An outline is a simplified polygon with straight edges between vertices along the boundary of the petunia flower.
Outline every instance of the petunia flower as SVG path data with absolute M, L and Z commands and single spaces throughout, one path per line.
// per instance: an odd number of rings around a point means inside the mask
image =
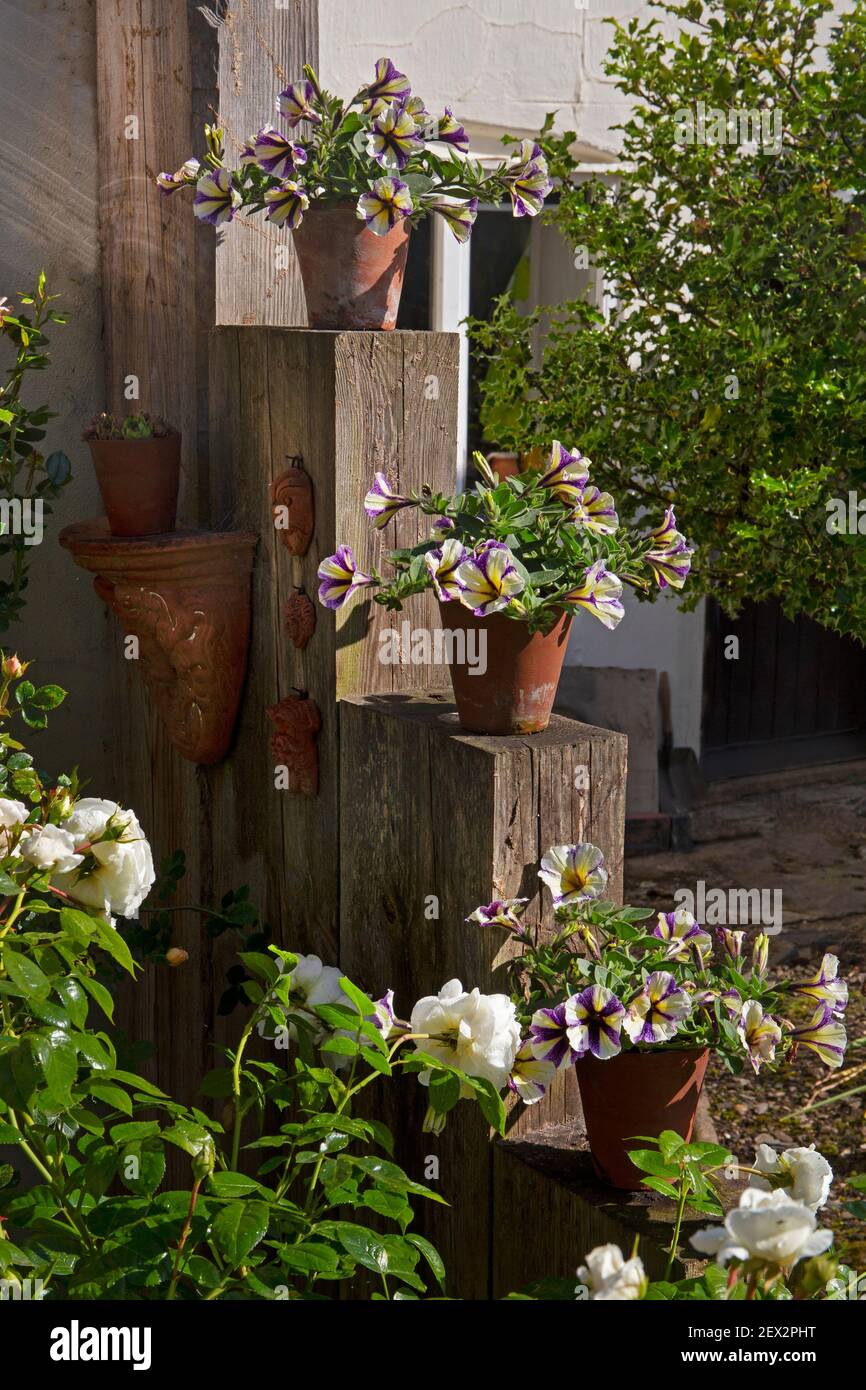
M 674 976 L 668 972 L 660 971 L 651 974 L 647 979 L 642 990 L 629 1004 L 623 1027 L 632 1042 L 653 1044 L 669 1041 L 678 1032 L 678 1024 L 690 1014 L 692 1005 L 689 995 L 678 986 Z
M 619 521 L 612 495 L 603 493 L 595 486 L 587 486 L 575 506 L 573 520 L 583 530 L 602 535 L 613 535 L 618 527 Z
M 475 616 L 484 617 L 500 611 L 508 607 L 513 597 L 523 591 L 526 583 L 515 566 L 513 556 L 508 546 L 500 542 L 485 542 L 477 554 L 466 559 L 458 567 L 455 578 L 459 587 L 458 597 L 463 605 L 472 610 Z
M 169 194 L 184 186 L 188 186 L 196 182 L 199 176 L 200 162 L 194 158 L 190 158 L 178 169 L 174 173 L 160 172 L 157 176 L 156 182 L 161 191 L 165 194 Z
M 241 194 L 233 185 L 231 172 L 224 168 L 218 168 L 201 176 L 196 183 L 196 191 L 194 197 L 194 213 L 196 217 L 215 226 L 231 221 L 242 201 Z
M 757 1074 L 763 1064 L 774 1060 L 776 1047 L 781 1040 L 782 1032 L 780 1025 L 772 1015 L 765 1014 L 762 1004 L 756 1000 L 748 1000 L 743 1005 L 739 1015 L 737 1026 L 754 1072 Z
M 283 178 L 299 165 L 306 164 L 308 156 L 303 146 L 293 142 L 279 130 L 269 125 L 262 128 L 252 140 L 252 149 L 255 163 L 266 172 L 277 178 Z
M 728 1014 L 731 1019 L 738 1018 L 742 1010 L 744 1002 L 740 993 L 737 989 L 731 987 L 720 994 L 719 999 L 722 1006 Z
M 313 108 L 311 104 L 315 95 L 315 88 L 309 80 L 291 84 L 279 94 L 277 104 L 278 110 L 292 130 L 303 120 L 316 124 L 321 124 L 321 117 Z
M 319 600 L 327 609 L 336 610 L 346 601 L 357 588 L 375 584 L 373 578 L 358 571 L 352 549 L 348 546 L 340 546 L 335 553 L 322 561 L 317 571 L 318 577 L 322 581 L 318 592 Z
M 564 1002 L 568 1039 L 574 1051 L 582 1057 L 587 1051 L 597 1058 L 605 1060 L 621 1052 L 620 1030 L 626 1012 L 622 1003 L 610 989 L 595 983 Z
M 690 571 L 691 559 L 694 552 L 688 547 L 685 539 L 677 530 L 673 507 L 669 507 L 661 524 L 649 533 L 653 544 L 644 558 L 655 574 L 659 588 L 671 587 L 678 590 L 682 589 Z
M 367 142 L 367 153 L 384 168 L 401 170 L 405 167 L 412 155 L 420 149 L 422 143 L 413 117 L 401 106 L 394 104 L 387 107 L 372 123 Z
M 724 928 L 717 928 L 716 935 L 724 953 L 727 962 L 735 966 L 743 954 L 743 945 L 747 932 L 740 930 L 731 930 Z
M 538 876 L 552 892 L 554 906 L 577 904 L 599 898 L 605 890 L 609 877 L 601 850 L 588 842 L 574 845 L 562 845 L 551 847 L 542 858 Z
M 622 619 L 625 611 L 621 599 L 623 590 L 622 581 L 614 574 L 606 570 L 603 559 L 599 559 L 585 571 L 583 583 L 563 595 L 562 601 L 581 607 L 598 619 L 608 630 L 614 630 Z
M 292 230 L 298 227 L 301 223 L 310 203 L 310 199 L 306 189 L 298 181 L 287 179 L 277 188 L 266 190 L 265 201 L 269 207 L 267 220 L 279 226 L 286 225 Z
M 479 198 L 473 198 L 464 203 L 443 199 L 433 198 L 425 203 L 428 209 L 442 218 L 458 242 L 464 244 L 469 241 L 477 215 Z
M 444 115 L 439 119 L 436 140 L 450 144 L 464 153 L 468 153 L 470 146 L 469 138 L 462 124 L 455 118 L 451 109 L 446 106 Z
M 573 1064 L 577 1059 L 577 1054 L 570 1041 L 564 1003 L 553 1007 L 545 1007 L 536 1011 L 531 1019 L 528 1043 L 535 1058 L 549 1062 L 557 1069 Z
M 712 949 L 712 937 L 696 921 L 693 915 L 681 907 L 672 912 L 658 914 L 657 923 L 651 934 L 668 943 L 666 952 L 667 958 L 683 961 L 693 949 L 702 968 Z
M 821 1004 L 807 1026 L 793 1029 L 791 1035 L 794 1042 L 812 1050 L 826 1066 L 835 1069 L 842 1065 L 847 1044 L 847 1035 L 844 1025 L 828 1004 Z
M 801 994 L 822 1004 L 829 1004 L 834 1014 L 844 1013 L 848 1001 L 848 987 L 845 981 L 837 978 L 839 960 L 834 954 L 825 954 L 817 973 L 801 983 L 794 983 L 789 987 L 793 992 Z
M 466 923 L 485 926 L 497 925 L 520 935 L 525 935 L 525 925 L 519 917 L 529 899 L 524 897 L 508 900 L 494 900 L 490 903 L 479 907 L 465 919 Z
M 366 495 L 364 503 L 365 512 L 376 529 L 383 529 L 401 509 L 416 505 L 414 500 L 396 493 L 391 487 L 383 473 L 377 472 L 372 486 Z
M 552 188 L 547 162 L 539 146 L 524 140 L 516 165 L 503 177 L 512 201 L 513 217 L 535 216 L 542 211 L 545 198 Z
M 357 204 L 356 215 L 367 223 L 369 230 L 380 236 L 386 235 L 400 222 L 412 213 L 414 206 L 407 185 L 395 177 L 383 177 L 370 184 L 370 191 L 360 196 Z
M 552 1083 L 556 1073 L 556 1067 L 553 1062 L 536 1057 L 533 1051 L 531 1042 L 528 1038 L 521 1046 L 517 1053 L 507 1085 L 528 1106 L 541 1100 Z
M 755 937 L 752 950 L 752 975 L 759 979 L 763 979 L 767 974 L 769 954 L 769 936 L 764 932 L 760 932 Z
M 443 603 L 460 598 L 460 586 L 457 576 L 457 570 L 467 557 L 467 551 L 460 541 L 455 538 L 449 538 L 443 542 L 442 546 L 425 554 L 425 565 L 432 579 L 434 590 L 438 599 Z
M 360 94 L 363 98 L 362 107 L 367 113 L 374 109 L 377 102 L 384 100 L 402 102 L 407 101 L 411 93 L 411 86 L 406 76 L 398 71 L 390 59 L 383 57 L 376 61 L 374 81 Z
M 579 504 L 589 476 L 589 461 L 584 458 L 578 450 L 569 451 L 558 441 L 554 441 L 548 466 L 538 481 L 538 486 L 549 489 L 564 505 L 574 507 Z

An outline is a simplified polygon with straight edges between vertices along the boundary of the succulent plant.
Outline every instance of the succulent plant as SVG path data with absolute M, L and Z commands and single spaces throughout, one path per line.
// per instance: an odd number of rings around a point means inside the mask
M 121 440 L 132 441 L 166 437 L 176 432 L 165 421 L 146 412 L 119 417 L 109 412 L 99 412 L 85 427 L 83 436 L 86 441 L 97 440 Z

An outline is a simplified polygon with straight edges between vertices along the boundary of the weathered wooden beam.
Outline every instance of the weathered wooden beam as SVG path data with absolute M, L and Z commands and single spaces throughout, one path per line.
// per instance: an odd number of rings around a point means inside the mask
M 531 929 L 541 922 L 541 895 L 536 866 L 545 850 L 553 844 L 589 840 L 603 848 L 611 869 L 610 896 L 621 895 L 626 751 L 625 737 L 555 716 L 547 732 L 532 737 L 486 738 L 460 732 L 452 706 L 441 695 L 347 697 L 341 704 L 341 966 L 370 992 L 394 988 L 398 1010 L 408 1011 L 420 996 L 436 993 L 450 978 L 488 992 L 503 990 L 503 978 L 495 970 L 509 949 L 500 930 L 466 925 L 465 918 L 477 905 L 496 897 L 529 897 L 525 920 Z M 500 1218 L 493 1204 L 493 1150 L 478 1109 L 460 1102 L 439 1139 L 420 1133 L 426 1102 L 423 1089 L 405 1081 L 398 1087 L 377 1091 L 376 1107 L 398 1136 L 398 1160 L 419 1180 L 438 1162 L 439 1190 L 452 1203 L 450 1210 L 421 1203 L 420 1220 L 457 1279 L 452 1291 L 465 1298 L 489 1297 L 494 1230 Z M 572 1074 L 563 1072 L 548 1101 L 514 1115 L 509 1131 L 516 1136 L 550 1120 L 574 1119 L 580 1113 L 576 1084 Z
M 218 54 L 219 123 L 226 135 L 227 162 L 236 166 L 245 141 L 267 123 L 280 125 L 276 104 L 279 91 L 301 78 L 304 63 L 318 67 L 318 24 L 319 0 L 293 0 L 289 3 L 254 3 L 250 0 L 229 0 L 221 6 L 217 28 Z M 307 326 L 306 305 L 290 231 L 277 229 L 258 216 L 237 218 L 223 232 L 216 245 L 216 320 L 217 324 Z

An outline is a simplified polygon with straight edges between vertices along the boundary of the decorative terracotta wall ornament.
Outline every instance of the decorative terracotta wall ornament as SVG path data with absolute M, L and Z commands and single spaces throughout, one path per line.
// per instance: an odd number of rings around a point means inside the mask
M 271 496 L 274 525 L 281 540 L 291 555 L 302 556 L 306 554 L 311 542 L 314 530 L 315 514 L 312 480 L 303 468 L 301 459 L 292 459 L 292 466 L 287 469 L 272 483 Z
M 308 796 L 315 796 L 319 791 L 317 738 L 321 728 L 321 715 L 317 704 L 303 692 L 295 696 L 290 696 L 267 709 L 266 713 L 276 727 L 270 739 L 270 751 L 277 765 L 286 768 L 288 775 L 286 790 Z
M 313 634 L 316 624 L 316 608 L 307 594 L 301 589 L 297 589 L 284 605 L 284 617 L 289 636 L 296 649 L 303 650 Z
M 83 522 L 65 528 L 59 539 L 78 565 L 94 574 L 96 591 L 120 619 L 125 633 L 138 638 L 138 663 L 148 693 L 170 741 L 183 757 L 195 763 L 212 764 L 223 760 L 230 746 L 245 677 L 250 625 L 250 582 L 257 537 L 251 533 L 178 532 L 153 538 L 131 539 L 111 537 L 105 522 Z

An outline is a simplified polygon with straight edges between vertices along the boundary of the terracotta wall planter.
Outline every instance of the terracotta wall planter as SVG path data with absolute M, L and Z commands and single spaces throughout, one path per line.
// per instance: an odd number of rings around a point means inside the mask
M 111 534 L 120 537 L 141 537 L 171 532 L 175 529 L 180 476 L 181 434 L 172 434 L 164 437 L 139 440 L 88 440 Z
M 697 1106 L 709 1057 L 709 1049 L 660 1050 L 651 1052 L 625 1052 L 603 1062 L 589 1055 L 575 1064 L 593 1163 L 599 1178 L 617 1188 L 635 1191 L 641 1187 L 641 1175 L 628 1158 L 628 1149 L 647 1147 L 634 1136 L 656 1136 L 666 1129 L 674 1130 L 687 1141 L 691 1138 Z
M 309 326 L 314 329 L 343 330 L 393 330 L 396 324 L 408 250 L 410 227 L 402 221 L 383 237 L 376 236 L 356 215 L 354 203 L 332 208 L 311 209 L 292 234 L 307 301 Z
M 521 471 L 521 461 L 517 454 L 509 452 L 497 452 L 487 454 L 487 461 L 495 475 L 501 480 L 518 475 Z
M 125 539 L 109 535 L 104 521 L 76 523 L 62 531 L 59 542 L 70 551 L 76 563 L 93 574 L 95 591 L 120 619 L 124 634 L 139 639 L 138 667 L 168 739 L 184 759 L 209 765 L 223 760 L 230 747 L 245 677 L 250 628 L 251 576 L 257 536 L 244 532 L 180 532 L 151 539 Z
M 571 615 L 563 615 L 549 634 L 530 633 L 526 624 L 498 614 L 480 619 L 456 600 L 440 605 L 442 629 L 465 634 L 464 653 L 481 661 L 460 660 L 463 654 L 453 640 L 449 645 L 449 668 L 461 726 L 469 732 L 500 735 L 537 733 L 547 728 L 559 681 L 571 624 Z

